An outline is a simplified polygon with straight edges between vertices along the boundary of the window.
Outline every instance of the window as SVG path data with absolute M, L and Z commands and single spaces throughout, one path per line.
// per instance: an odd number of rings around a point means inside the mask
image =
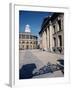
M 54 36 L 54 47 L 56 47 L 56 38 Z
M 59 45 L 61 48 L 62 44 L 62 36 L 60 35 L 58 37 L 59 41 Z
M 24 49 L 24 44 L 23 47 Z
M 25 35 L 22 35 L 22 38 L 25 39 Z
M 27 44 L 26 49 L 29 49 L 29 46 Z
M 26 35 L 26 39 L 29 39 L 29 35 Z
M 62 31 L 64 28 L 64 23 L 62 19 Z
M 32 39 L 32 35 L 30 35 L 30 39 Z
M 35 42 L 34 43 L 35 45 Z
M 55 25 L 53 26 L 54 32 L 55 34 Z
M 21 38 L 21 34 L 19 34 L 19 38 Z
M 32 45 L 30 45 L 31 50 L 32 49 Z
M 60 32 L 61 28 L 61 20 L 58 20 L 59 30 Z
M 29 43 L 27 40 L 27 45 Z
M 25 43 L 23 40 L 22 43 Z
M 32 44 L 32 42 L 29 43 Z
M 32 40 L 33 39 L 36 37 L 32 36 Z
M 32 47 L 35 49 L 35 46 Z

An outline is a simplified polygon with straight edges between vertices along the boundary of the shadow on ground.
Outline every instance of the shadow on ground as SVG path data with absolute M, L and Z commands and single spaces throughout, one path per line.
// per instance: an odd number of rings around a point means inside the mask
M 65 60 L 61 59 L 56 60 L 62 65 L 64 65 L 64 61 Z
M 19 79 L 28 79 L 33 77 L 32 71 L 33 73 L 33 71 L 36 67 L 37 66 L 33 63 L 29 64 L 27 64 L 22 66 L 22 67 L 19 71 Z
M 59 70 L 63 73 L 61 74 L 64 74 L 64 60 L 62 59 L 58 59 L 57 62 L 59 63 L 53 64 L 49 62 L 38 70 L 37 70 L 32 74 L 35 76 L 36 76 L 48 73 L 52 73 Z
M 62 59 L 58 59 L 60 60 L 56 60 L 59 62 L 58 66 L 64 75 L 64 60 Z
M 63 59 L 60 59 L 56 61 L 60 63 L 54 64 L 52 64 L 49 62 L 45 65 L 39 69 L 37 69 L 36 65 L 34 63 L 23 65 L 21 69 L 19 71 L 19 79 L 28 79 L 34 77 L 32 76 L 36 76 L 48 73 L 52 73 L 59 70 L 64 74 L 64 60 Z

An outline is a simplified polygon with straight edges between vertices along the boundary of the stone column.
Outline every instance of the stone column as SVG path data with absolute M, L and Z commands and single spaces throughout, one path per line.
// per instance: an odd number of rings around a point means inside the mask
M 56 32 L 59 31 L 59 25 L 57 21 L 56 22 Z
M 42 35 L 40 35 L 40 49 L 42 49 Z
M 53 27 L 51 21 L 50 22 L 49 24 L 51 25 L 49 27 L 50 33 L 49 37 L 50 35 L 50 51 L 54 51 L 52 50 L 53 44 L 53 35 L 52 37 L 53 31 Z
M 46 37 L 46 31 L 44 31 L 44 41 L 43 39 L 44 43 L 44 49 L 47 50 L 47 46 Z
M 64 33 L 62 31 L 62 54 L 64 54 Z
M 49 28 L 47 26 L 47 48 L 49 51 Z
M 43 48 L 43 31 L 42 33 L 42 50 Z
M 57 37 L 58 39 L 58 47 L 60 47 L 60 43 L 59 36 Z
M 62 24 L 62 44 L 63 54 L 64 52 L 64 15 L 62 15 L 61 26 Z
M 42 32 L 42 49 L 44 49 L 44 32 Z

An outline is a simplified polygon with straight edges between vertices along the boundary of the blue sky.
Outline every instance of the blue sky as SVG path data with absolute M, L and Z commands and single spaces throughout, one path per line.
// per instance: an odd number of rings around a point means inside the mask
M 19 11 L 19 32 L 24 32 L 25 27 L 28 23 L 30 26 L 31 32 L 36 35 L 38 35 L 39 32 L 41 28 L 41 24 L 42 24 L 44 18 L 52 13 L 48 12 L 44 12 L 30 11 Z

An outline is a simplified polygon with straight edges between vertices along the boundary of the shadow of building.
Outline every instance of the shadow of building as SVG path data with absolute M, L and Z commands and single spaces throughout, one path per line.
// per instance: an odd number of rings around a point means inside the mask
M 19 79 L 28 79 L 33 77 L 32 71 L 33 73 L 33 71 L 36 67 L 37 66 L 33 63 L 29 64 L 27 64 L 22 66 L 22 67 L 19 71 Z

